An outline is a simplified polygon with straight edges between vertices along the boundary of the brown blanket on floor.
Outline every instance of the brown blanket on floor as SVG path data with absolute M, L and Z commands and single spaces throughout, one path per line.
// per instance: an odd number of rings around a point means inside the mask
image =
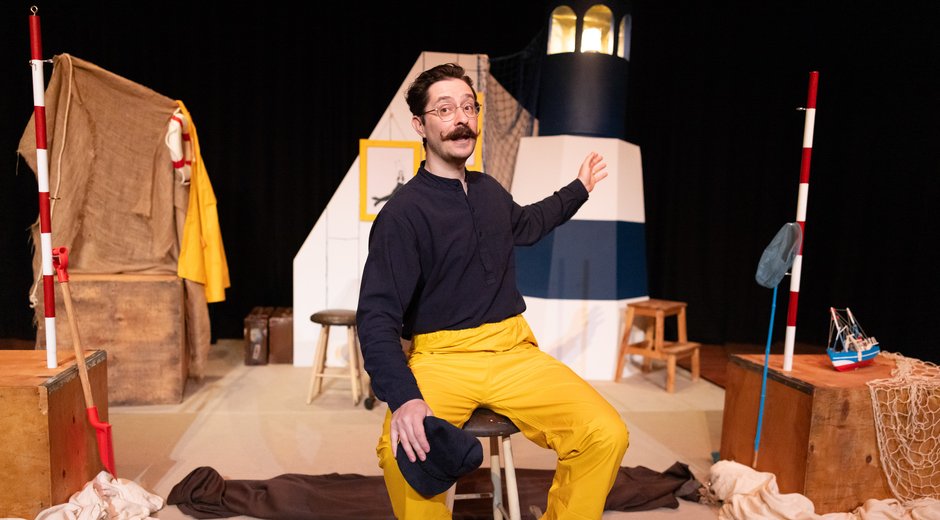
M 285 474 L 266 480 L 226 480 L 212 467 L 199 467 L 174 486 L 167 498 L 167 505 L 175 505 L 185 514 L 200 519 L 229 517 L 242 515 L 266 519 L 289 520 L 346 520 L 352 518 L 363 520 L 385 520 L 393 517 L 392 510 L 385 488 L 383 477 L 352 474 L 333 474 L 319 475 Z M 692 474 L 687 465 L 677 462 L 662 474 L 644 467 L 621 467 L 605 504 L 605 510 L 620 511 L 642 511 L 660 508 L 678 508 L 678 498 L 698 502 L 702 485 Z M 529 508 L 532 504 L 544 511 L 554 470 L 516 469 L 523 518 L 530 518 Z M 453 516 L 454 520 L 483 520 L 492 518 L 491 499 L 456 501 Z M 480 468 L 458 481 L 457 493 L 485 492 L 491 488 L 489 468 Z

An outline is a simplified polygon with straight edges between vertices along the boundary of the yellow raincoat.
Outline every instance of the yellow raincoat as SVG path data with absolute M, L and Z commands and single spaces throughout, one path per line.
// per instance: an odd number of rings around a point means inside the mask
M 182 101 L 177 101 L 182 112 L 188 122 L 193 155 L 191 168 L 190 191 L 187 212 L 183 230 L 183 235 L 178 264 L 178 276 L 203 284 L 207 302 L 211 303 L 225 300 L 225 289 L 230 287 L 229 273 L 218 219 L 216 199 L 206 169 L 202 160 L 195 126 L 189 113 Z

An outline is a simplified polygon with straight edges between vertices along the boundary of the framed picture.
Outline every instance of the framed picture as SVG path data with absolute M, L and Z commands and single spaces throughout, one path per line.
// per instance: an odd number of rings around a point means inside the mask
M 414 176 L 420 163 L 423 151 L 422 143 L 417 141 L 391 141 L 360 139 L 360 220 L 365 221 L 373 221 L 385 203 L 410 177 Z

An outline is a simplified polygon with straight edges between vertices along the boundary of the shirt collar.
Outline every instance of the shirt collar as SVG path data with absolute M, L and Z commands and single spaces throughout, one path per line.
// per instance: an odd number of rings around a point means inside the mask
M 454 189 L 463 191 L 463 187 L 459 180 L 455 179 L 438 176 L 432 173 L 426 169 L 424 161 L 423 160 L 416 176 L 430 186 L 440 189 L 446 189 L 450 190 Z M 467 170 L 465 168 L 465 177 L 468 184 L 474 183 L 482 174 L 478 172 Z

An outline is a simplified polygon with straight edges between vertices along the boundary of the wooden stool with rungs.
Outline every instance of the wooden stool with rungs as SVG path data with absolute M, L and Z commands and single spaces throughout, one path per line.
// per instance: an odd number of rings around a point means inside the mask
M 456 484 L 449 489 L 445 500 L 449 509 L 453 512 L 455 500 L 487 498 L 492 498 L 493 520 L 521 520 L 521 511 L 519 493 L 512 450 L 511 435 L 520 431 L 510 419 L 487 408 L 480 407 L 474 410 L 462 429 L 479 438 L 487 437 L 490 450 L 490 468 L 492 491 L 477 493 L 468 493 L 456 494 Z M 507 497 L 503 497 L 502 488 L 505 481 Z M 500 448 L 502 452 L 502 465 L 500 461 Z
M 633 354 L 643 356 L 642 372 L 650 372 L 653 360 L 665 360 L 667 370 L 666 391 L 673 394 L 675 387 L 676 360 L 691 356 L 691 380 L 698 381 L 700 371 L 700 343 L 688 341 L 686 325 L 686 302 L 652 299 L 644 301 L 632 303 L 627 305 L 624 334 L 622 338 L 615 377 L 615 381 L 620 381 L 625 363 L 629 355 Z M 637 318 L 645 319 L 645 339 L 637 343 L 628 343 L 634 323 Z M 677 320 L 677 341 L 668 341 L 664 340 L 665 318 L 675 316 Z
M 351 382 L 354 405 L 358 404 L 362 396 L 363 378 L 361 372 L 361 366 L 356 323 L 356 311 L 345 309 L 328 309 L 312 314 L 310 320 L 321 325 L 321 329 L 315 353 L 312 373 L 309 386 L 307 400 L 308 405 L 321 391 L 323 378 L 334 377 L 349 378 Z M 349 357 L 349 374 L 329 374 L 325 373 L 329 334 L 331 326 L 347 326 Z

